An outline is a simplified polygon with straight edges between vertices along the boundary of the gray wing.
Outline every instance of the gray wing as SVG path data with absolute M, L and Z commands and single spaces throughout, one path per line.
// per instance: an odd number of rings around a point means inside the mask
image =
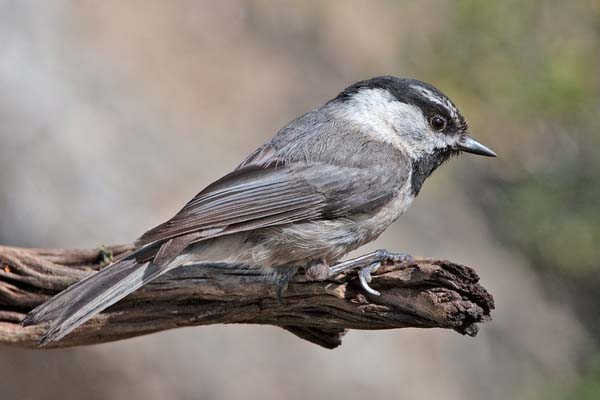
M 142 245 L 158 241 L 162 241 L 186 234 L 195 233 L 198 240 L 266 227 L 304 221 L 335 218 L 346 216 L 378 207 L 390 199 L 405 178 L 381 167 L 366 168 L 348 167 L 323 163 L 293 163 L 288 165 L 279 163 L 272 163 L 267 165 L 243 164 L 236 170 L 209 186 L 188 203 L 181 211 L 170 220 L 147 232 L 137 242 Z

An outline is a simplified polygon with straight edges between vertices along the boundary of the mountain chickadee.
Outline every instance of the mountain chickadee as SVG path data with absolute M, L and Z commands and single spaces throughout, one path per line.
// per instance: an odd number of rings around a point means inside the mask
M 371 265 L 358 273 L 365 290 L 374 295 L 379 294 L 369 287 L 370 273 L 384 262 L 404 259 L 402 255 L 379 251 L 329 267 L 349 252 L 375 239 L 410 206 L 428 176 L 446 160 L 462 151 L 487 156 L 495 156 L 494 152 L 467 135 L 467 123 L 451 100 L 431 85 L 415 80 L 385 76 L 354 83 L 326 104 L 295 119 L 248 157 L 232 172 L 208 186 L 170 220 L 145 233 L 136 243 L 137 249 L 122 257 L 109 266 L 75 284 L 30 312 L 23 321 L 24 325 L 51 322 L 42 344 L 58 340 L 93 316 L 159 276 L 175 268 L 191 264 L 221 263 L 259 267 L 283 288 L 289 278 L 301 267 L 318 277 L 323 278 L 357 266 Z

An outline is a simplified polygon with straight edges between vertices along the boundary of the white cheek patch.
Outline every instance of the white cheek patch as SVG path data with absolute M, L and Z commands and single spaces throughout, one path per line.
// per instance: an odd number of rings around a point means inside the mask
M 373 140 L 389 143 L 409 154 L 412 158 L 416 158 L 424 154 L 431 153 L 435 150 L 450 145 L 454 145 L 457 139 L 432 130 L 427 120 L 420 109 L 416 106 L 397 101 L 386 89 L 362 89 L 345 102 L 345 106 L 333 109 L 336 116 L 361 128 Z
M 420 109 L 415 106 L 397 101 L 386 89 L 363 89 L 347 100 L 344 107 L 336 108 L 333 111 L 338 117 L 360 127 L 374 140 L 389 143 L 409 153 L 421 150 L 414 148 L 413 144 L 423 142 L 428 135 L 429 125 Z

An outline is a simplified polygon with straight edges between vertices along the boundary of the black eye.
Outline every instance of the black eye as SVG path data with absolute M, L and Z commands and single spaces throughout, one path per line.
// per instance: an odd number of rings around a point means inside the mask
M 437 131 L 441 131 L 445 128 L 447 123 L 445 119 L 439 116 L 435 116 L 430 120 L 430 124 L 433 129 Z

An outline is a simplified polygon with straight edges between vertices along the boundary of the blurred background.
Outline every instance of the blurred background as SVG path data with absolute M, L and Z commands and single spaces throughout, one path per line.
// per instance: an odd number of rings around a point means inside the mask
M 352 82 L 383 74 L 413 77 L 430 82 L 448 94 L 468 118 L 472 133 L 500 154 L 496 160 L 465 156 L 455 159 L 433 176 L 407 214 L 367 250 L 380 247 L 457 261 L 475 267 L 496 300 L 495 320 L 482 326 L 478 338 L 463 337 L 451 331 L 410 329 L 385 332 L 349 332 L 342 347 L 332 352 L 302 341 L 276 327 L 218 326 L 182 329 L 110 344 L 44 352 L 0 347 L 0 392 L 5 399 L 222 399 L 386 398 L 505 399 L 600 399 L 600 246 L 600 1 L 560 1 L 276 1 L 0 1 L 0 244 L 37 247 L 85 247 L 128 242 L 168 217 L 207 184 L 232 169 L 244 157 L 292 119 L 330 99 Z

